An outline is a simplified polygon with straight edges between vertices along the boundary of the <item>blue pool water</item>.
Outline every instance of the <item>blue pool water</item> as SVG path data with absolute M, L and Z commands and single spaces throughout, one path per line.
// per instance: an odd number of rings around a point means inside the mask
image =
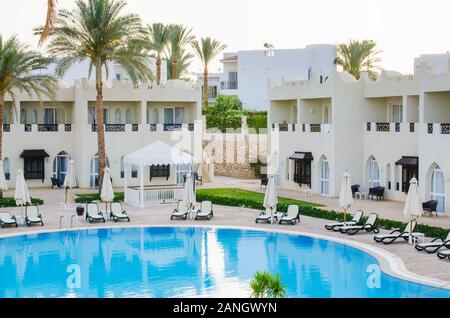
M 131 228 L 127 229 L 104 229 L 65 233 L 52 233 L 0 239 L 0 297 L 196 297 L 209 296 L 236 297 L 249 295 L 248 283 L 256 271 L 268 271 L 275 274 L 279 273 L 290 297 L 450 297 L 450 292 L 394 278 L 383 273 L 377 274 L 377 261 L 371 256 L 357 249 L 333 242 L 306 237 L 255 231 L 191 228 Z

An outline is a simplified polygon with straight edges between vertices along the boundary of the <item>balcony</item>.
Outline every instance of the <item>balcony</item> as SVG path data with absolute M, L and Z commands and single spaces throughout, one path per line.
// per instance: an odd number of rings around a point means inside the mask
M 435 134 L 446 135 L 450 135 L 450 123 L 429 123 L 427 126 L 427 133 L 431 135 Z
M 191 123 L 187 124 L 150 124 L 150 131 L 151 133 L 162 132 L 177 132 L 185 130 L 192 132 L 195 130 L 195 124 Z
M 382 123 L 380 122 L 374 123 L 370 122 L 366 123 L 366 128 L 367 132 L 374 132 L 391 133 L 389 132 L 396 133 L 405 132 L 414 133 L 417 131 L 416 127 L 417 123 L 392 123 L 386 122 Z
M 35 132 L 36 131 L 42 133 L 52 133 L 62 131 L 67 132 L 71 132 L 72 130 L 72 125 L 70 124 L 24 124 L 24 132 L 29 133 Z M 9 131 L 11 130 L 10 124 L 7 128 L 5 126 L 5 124 L 3 128 L 6 132 L 5 128 Z
M 220 84 L 220 89 L 223 90 L 237 90 L 238 88 L 238 82 L 236 81 L 222 81 Z

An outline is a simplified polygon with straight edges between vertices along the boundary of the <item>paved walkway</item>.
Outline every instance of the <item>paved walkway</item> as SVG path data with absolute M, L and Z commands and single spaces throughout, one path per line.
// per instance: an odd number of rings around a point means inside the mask
M 142 210 L 128 206 L 125 207 L 132 219 L 131 226 L 182 225 L 194 225 L 238 226 L 253 227 L 263 229 L 276 229 L 310 233 L 349 240 L 355 242 L 362 242 L 369 246 L 378 248 L 396 255 L 405 263 L 407 270 L 418 275 L 426 276 L 436 280 L 445 281 L 450 285 L 450 262 L 439 260 L 436 256 L 418 252 L 411 246 L 404 242 L 394 244 L 387 246 L 376 244 L 373 240 L 371 234 L 362 234 L 352 237 L 337 233 L 330 233 L 324 229 L 325 220 L 307 217 L 302 217 L 300 224 L 295 226 L 265 225 L 256 225 L 254 221 L 259 212 L 250 209 L 215 206 L 215 218 L 212 222 L 202 221 L 170 221 L 170 216 L 174 206 L 164 206 Z M 22 234 L 44 230 L 59 230 L 59 216 L 64 214 L 73 213 L 76 205 L 72 204 L 68 212 L 64 210 L 62 203 L 64 199 L 64 190 L 32 189 L 31 193 L 46 200 L 47 204 L 40 208 L 45 222 L 45 227 L 35 227 L 29 228 L 22 226 L 17 228 L 0 229 L 0 236 L 18 233 Z M 118 226 L 122 227 L 130 225 L 126 223 L 115 224 L 109 220 L 106 225 L 114 227 Z M 91 225 L 82 220 L 82 227 L 89 227 L 104 226 L 103 224 Z M 21 208 L 17 208 L 13 211 L 16 215 L 21 215 Z M 0 209 L 4 211 L 12 209 Z
M 405 222 L 403 212 L 404 202 L 386 201 L 361 200 L 357 199 L 351 208 L 351 213 L 359 209 L 364 210 L 366 215 L 372 212 L 378 213 L 381 218 Z M 278 193 L 279 196 L 284 197 L 312 202 L 326 206 L 327 209 L 338 211 L 342 210 L 339 206 L 338 198 L 330 197 L 325 197 L 318 195 L 306 196 L 299 191 L 279 189 Z M 240 188 L 263 193 L 265 191 L 261 189 L 259 180 L 243 180 L 224 177 L 216 177 L 214 183 L 204 185 L 204 188 Z M 435 216 L 431 217 L 427 216 L 419 219 L 419 223 L 450 229 L 450 215 L 446 215 L 437 217 Z

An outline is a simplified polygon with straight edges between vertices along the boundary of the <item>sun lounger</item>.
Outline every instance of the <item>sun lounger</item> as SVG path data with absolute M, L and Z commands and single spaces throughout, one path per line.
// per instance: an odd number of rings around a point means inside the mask
M 213 217 L 214 216 L 212 202 L 210 201 L 203 201 L 199 210 L 198 210 L 196 215 L 195 220 L 204 219 L 211 220 Z
M 362 218 L 364 213 L 362 210 L 358 210 L 353 217 L 353 219 L 352 220 L 345 223 L 344 222 L 328 224 L 324 227 L 328 230 L 338 232 L 340 228 L 347 225 L 348 226 L 353 226 L 358 225 Z
M 376 227 L 376 223 L 378 219 L 378 214 L 374 213 L 373 213 L 371 214 L 370 214 L 365 224 L 363 225 L 345 226 L 341 227 L 339 231 L 342 233 L 345 233 L 350 235 L 354 235 L 360 232 L 361 231 L 372 232 L 378 235 L 379 231 L 380 230 Z
M 18 225 L 15 216 L 12 216 L 8 213 L 0 213 L 0 224 L 1 228 L 4 228 L 5 226 L 12 225 L 16 227 L 18 227 Z
M 294 225 L 298 222 L 300 222 L 300 218 L 299 207 L 298 205 L 289 205 L 287 213 L 283 216 L 281 218 L 279 222 L 279 224 L 288 223 L 292 223 L 290 224 Z
M 110 204 L 110 208 L 111 212 L 110 215 L 114 222 L 117 222 L 121 220 L 125 220 L 129 222 L 130 222 L 130 218 L 127 213 L 123 208 L 121 203 L 119 202 L 113 202 Z
M 404 230 L 404 231 L 397 229 L 386 235 L 378 235 L 374 237 L 374 240 L 379 243 L 388 244 L 390 244 L 399 239 L 404 239 L 404 241 L 408 241 L 411 235 L 414 231 L 417 224 L 417 222 L 415 221 L 410 221 L 406 226 Z
M 269 208 L 265 211 L 262 211 L 255 221 L 257 223 L 263 222 L 272 223 L 272 214 Z M 273 213 L 274 220 L 277 221 L 284 215 L 275 211 Z
M 26 206 L 25 209 L 25 221 L 28 227 L 34 224 L 41 224 L 43 227 L 44 225 L 41 214 L 40 215 L 38 207 L 37 205 L 34 205 L 30 206 Z
M 101 222 L 105 223 L 106 221 L 104 217 L 102 212 L 101 212 L 97 203 L 87 203 L 86 208 L 86 220 L 90 223 L 97 222 Z
M 184 201 L 179 201 L 176 210 L 175 208 L 172 214 L 171 219 L 172 220 L 179 218 L 186 220 L 188 216 L 189 212 L 189 208 L 182 202 Z
M 446 251 L 442 251 L 438 253 L 438 257 L 441 259 L 449 258 L 450 260 L 450 250 L 444 250 Z
M 435 253 L 439 250 L 444 247 L 450 249 L 450 231 L 447 236 L 444 240 L 441 238 L 436 238 L 434 239 L 430 242 L 417 244 L 415 247 L 418 251 L 426 251 L 426 252 L 431 254 Z

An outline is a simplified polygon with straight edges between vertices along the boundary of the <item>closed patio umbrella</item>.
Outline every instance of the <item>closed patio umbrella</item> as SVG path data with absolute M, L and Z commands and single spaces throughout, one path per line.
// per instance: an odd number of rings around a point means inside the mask
M 419 191 L 418 182 L 416 178 L 413 178 L 410 182 L 410 186 L 408 192 L 403 213 L 408 222 L 414 221 L 420 217 L 423 213 L 423 209 L 422 202 L 420 198 Z M 410 229 L 409 243 L 412 244 L 412 240 L 411 231 L 413 229 Z
M 7 184 L 3 167 L 3 162 L 4 161 L 0 160 L 0 191 L 7 191 L 8 189 L 8 188 Z
M 275 180 L 274 176 L 271 176 L 269 179 L 265 195 L 264 202 L 263 204 L 266 209 L 270 209 L 271 211 L 271 222 L 273 225 L 274 217 L 274 210 L 276 210 L 278 202 L 276 187 Z
M 77 186 L 75 168 L 75 162 L 72 160 L 70 160 L 69 165 L 64 182 L 63 186 L 64 186 L 66 190 L 65 195 L 65 204 L 67 207 L 67 199 L 68 189 L 72 189 L 76 187 Z
M 347 221 L 347 212 L 350 208 L 354 201 L 352 192 L 351 187 L 351 179 L 349 174 L 347 170 L 343 176 L 343 178 L 341 184 L 339 200 L 340 207 L 344 209 L 344 223 L 348 222 Z
M 105 168 L 104 171 L 104 175 L 102 185 L 101 194 L 100 196 L 102 201 L 106 203 L 106 212 L 108 211 L 107 207 L 107 203 L 113 202 L 115 197 L 114 191 L 112 186 L 111 177 L 111 173 L 109 168 Z
M 26 206 L 27 204 L 31 204 L 31 199 L 26 182 L 25 181 L 23 172 L 22 168 L 17 171 L 16 177 L 16 181 L 15 196 L 14 196 L 16 203 L 17 206 Z M 22 210 L 22 214 L 24 217 L 24 213 Z
M 195 196 L 193 182 L 192 175 L 193 174 L 189 173 L 186 176 L 186 180 L 183 193 L 183 202 L 188 209 L 190 209 L 194 203 L 195 201 Z

